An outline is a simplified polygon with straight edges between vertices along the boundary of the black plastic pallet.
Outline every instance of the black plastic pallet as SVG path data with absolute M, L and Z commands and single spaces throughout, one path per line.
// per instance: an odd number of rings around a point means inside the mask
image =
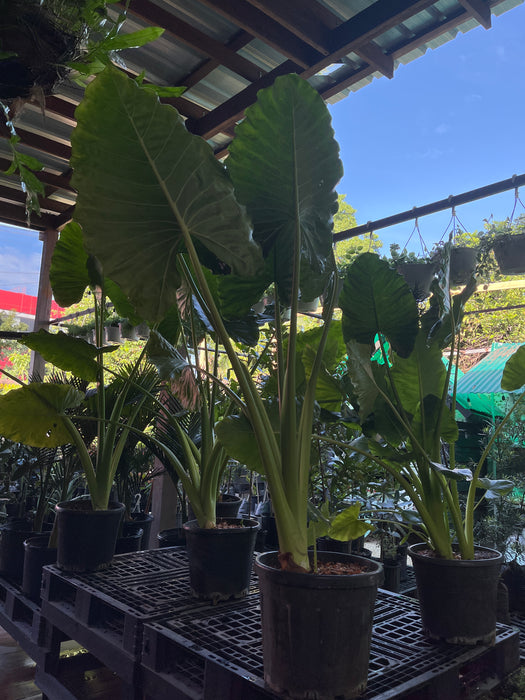
M 173 547 L 116 556 L 111 566 L 102 571 L 89 574 L 68 574 L 53 566 L 44 567 L 42 594 L 42 612 L 52 624 L 88 648 L 94 655 L 103 660 L 126 682 L 135 684 L 140 674 L 139 662 L 142 648 L 142 631 L 144 623 L 165 616 L 172 616 L 178 612 L 208 607 L 209 603 L 192 598 L 189 584 L 186 548 Z M 257 593 L 257 579 L 253 575 L 250 593 Z
M 173 618 L 146 624 L 144 628 L 143 674 L 144 692 L 159 700 L 256 700 L 277 697 L 266 689 L 263 680 L 260 612 L 257 596 L 217 609 L 209 608 L 184 613 Z M 462 697 L 475 697 L 474 686 L 485 689 L 498 683 L 519 665 L 519 644 L 517 630 L 499 624 L 495 647 L 461 647 L 430 642 L 423 636 L 417 601 L 379 590 L 374 620 L 367 693 L 362 697 L 368 700 L 384 700 L 388 698 L 443 699 L 451 700 Z M 469 696 L 463 693 L 468 685 Z
M 49 666 L 50 659 L 58 657 L 62 636 L 57 631 L 52 629 L 42 614 L 40 606 L 23 595 L 19 587 L 0 577 L 0 625 L 22 648 L 36 663 L 42 666 Z
M 99 700 L 106 698 L 129 700 L 133 697 L 133 690 L 124 684 L 119 677 L 101 664 L 99 660 L 87 653 L 70 657 L 62 658 L 57 668 L 51 673 L 37 666 L 35 673 L 35 682 L 44 695 L 53 700 Z
M 522 662 L 525 662 L 525 615 L 521 613 L 515 612 L 510 613 L 511 621 L 511 625 L 517 629 L 519 633 L 520 641 L 520 657 Z

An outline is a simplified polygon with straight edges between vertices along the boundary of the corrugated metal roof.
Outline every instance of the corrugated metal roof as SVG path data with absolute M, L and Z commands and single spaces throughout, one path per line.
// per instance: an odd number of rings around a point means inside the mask
M 498 15 L 522 4 L 524 0 L 377 0 L 286 0 L 280 3 L 269 0 L 132 0 L 124 27 L 126 33 L 150 25 L 165 27 L 164 36 L 149 45 L 122 54 L 129 72 L 137 74 L 145 70 L 146 79 L 162 85 L 184 85 L 189 88 L 182 98 L 168 100 L 186 119 L 189 130 L 206 138 L 220 157 L 225 154 L 236 123 L 243 118 L 244 109 L 255 100 L 257 90 L 270 84 L 281 73 L 297 72 L 310 81 L 327 102 L 335 102 L 371 83 L 374 78 L 394 75 L 397 65 L 407 63 L 479 25 L 490 27 L 490 13 Z M 24 108 L 15 121 L 25 151 L 38 158 L 46 167 L 38 176 L 46 188 L 41 217 L 32 216 L 32 226 L 37 229 L 60 228 L 71 216 L 75 196 L 69 185 L 69 137 L 74 124 L 74 110 L 82 95 L 81 90 L 65 82 L 48 98 L 45 118 L 34 106 Z M 15 177 L 0 175 L 0 222 L 25 224 L 25 198 Z M 8 132 L 0 126 L 0 171 L 9 166 Z M 120 1 L 114 12 L 123 9 Z
M 488 355 L 470 369 L 458 380 L 457 389 L 457 394 L 462 396 L 472 394 L 492 394 L 507 393 L 501 387 L 501 381 L 504 368 L 507 361 L 522 344 L 517 343 L 494 343 Z

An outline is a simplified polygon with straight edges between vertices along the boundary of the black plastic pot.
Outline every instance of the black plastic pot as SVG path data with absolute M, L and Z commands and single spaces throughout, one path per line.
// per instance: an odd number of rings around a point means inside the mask
M 525 613 L 525 567 L 514 562 L 510 562 L 502 567 L 501 578 L 508 591 L 508 595 L 509 611 L 514 612 Z
M 409 552 L 414 566 L 424 634 L 431 639 L 466 645 L 493 644 L 496 636 L 498 582 L 503 558 L 498 551 L 482 547 L 475 548 L 488 557 L 471 560 L 454 559 L 450 560 L 423 554 L 429 548 L 425 543 L 409 546 Z
M 59 503 L 55 507 L 57 518 L 58 537 L 57 554 L 57 566 L 66 571 L 84 572 L 101 570 L 109 566 L 113 557 L 120 523 L 124 510 L 124 505 L 116 502 L 110 502 L 108 510 L 92 510 L 91 501 L 86 499 L 82 499 Z
M 264 532 L 264 546 L 267 548 L 273 548 L 278 547 L 278 535 L 275 516 L 271 515 L 262 515 L 261 518 L 261 526 Z
M 190 588 L 194 597 L 215 602 L 226 599 L 243 597 L 248 593 L 253 565 L 253 556 L 256 538 L 260 525 L 256 519 L 226 518 L 218 520 L 218 524 L 225 523 L 237 526 L 233 528 L 218 528 L 208 529 L 200 528 L 195 520 L 187 522 L 183 526 L 186 536 L 189 565 Z
M 131 514 L 132 521 L 124 521 L 123 528 L 123 534 L 126 535 L 135 530 L 134 526 L 138 525 L 143 531 L 141 546 L 144 550 L 150 548 L 150 536 L 152 524 L 154 517 L 151 513 L 140 512 Z
M 373 614 L 378 585 L 382 582 L 383 568 L 378 562 L 342 553 L 318 552 L 319 561 L 340 561 L 358 563 L 364 568 L 364 573 L 353 575 L 320 575 L 282 571 L 278 567 L 277 552 L 267 552 L 257 556 L 256 565 L 260 585 L 263 643 L 264 677 L 268 686 L 277 693 L 287 693 L 290 698 L 326 700 L 354 698 L 364 692 L 367 680 Z
M 0 573 L 18 584 L 22 582 L 24 562 L 24 541 L 30 537 L 38 535 L 40 533 L 32 531 L 32 521 L 22 518 L 11 518 L 2 527 L 0 531 Z
M 430 295 L 430 287 L 434 277 L 435 271 L 435 265 L 431 262 L 414 262 L 412 263 L 398 263 L 396 267 L 397 272 L 403 277 L 410 288 L 414 296 L 417 301 L 422 301 Z
M 363 547 L 364 543 L 364 537 L 360 537 L 354 540 L 340 541 L 326 536 L 317 539 L 317 546 L 319 551 L 328 551 L 352 554 L 359 556 L 367 556 Z
M 57 548 L 49 548 L 49 543 L 50 533 L 37 535 L 24 541 L 24 561 L 22 585 L 22 591 L 25 595 L 36 603 L 40 603 L 40 597 L 42 573 L 42 567 L 48 565 L 56 563 L 57 555 Z
M 177 546 L 186 546 L 186 538 L 184 530 L 180 527 L 176 528 L 166 529 L 159 532 L 157 536 L 158 544 L 158 548 Z
M 317 543 L 318 551 L 328 551 L 351 554 L 352 552 L 352 541 L 343 541 L 335 540 L 327 536 L 325 537 L 318 538 Z
M 493 249 L 500 271 L 504 274 L 521 274 L 525 272 L 525 234 L 503 236 L 494 240 Z
M 465 246 L 456 246 L 451 248 L 450 253 L 450 268 L 449 277 L 451 284 L 456 285 L 465 284 L 470 278 L 476 267 L 477 259 L 477 249 Z
M 229 494 L 223 494 L 216 504 L 216 517 L 232 517 L 234 518 L 238 516 L 239 510 L 241 503 L 241 498 L 237 496 Z
M 122 536 L 117 538 L 115 548 L 115 554 L 122 554 L 132 552 L 140 551 L 142 547 L 143 534 L 143 530 L 140 524 L 128 523 L 126 525 L 125 531 Z
M 382 563 L 384 570 L 384 581 L 383 588 L 386 590 L 397 593 L 400 591 L 401 581 L 401 567 L 398 559 L 383 559 Z

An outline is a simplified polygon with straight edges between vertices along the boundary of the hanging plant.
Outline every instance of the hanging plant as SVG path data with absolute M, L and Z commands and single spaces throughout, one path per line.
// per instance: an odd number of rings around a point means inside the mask
M 500 271 L 504 275 L 525 274 L 525 216 L 522 215 L 516 219 L 514 224 L 510 218 L 503 222 L 493 222 L 481 236 L 479 245 L 481 260 L 487 263 L 492 250 Z
M 89 77 L 99 72 L 111 63 L 118 51 L 141 46 L 159 37 L 165 31 L 157 26 L 126 34 L 118 34 L 126 16 L 125 12 L 113 19 L 108 16 L 107 7 L 116 0 L 0 0 L 0 107 L 10 136 L 9 143 L 13 163 L 5 174 L 18 174 L 26 197 L 26 211 L 40 213 L 38 195 L 44 195 L 44 188 L 34 173 L 43 169 L 42 163 L 19 150 L 19 139 L 13 121 L 26 102 L 36 103 L 44 110 L 46 96 L 51 95 L 58 84 L 70 77 L 83 87 Z M 176 94 L 180 94 L 180 88 L 175 88 Z
M 390 247 L 391 258 L 389 261 L 390 267 L 394 269 L 403 277 L 410 288 L 415 299 L 419 302 L 424 301 L 430 294 L 430 287 L 435 275 L 436 267 L 435 261 L 429 257 L 418 257 L 414 252 L 409 252 L 405 249 L 401 250 L 399 244 L 392 244 Z

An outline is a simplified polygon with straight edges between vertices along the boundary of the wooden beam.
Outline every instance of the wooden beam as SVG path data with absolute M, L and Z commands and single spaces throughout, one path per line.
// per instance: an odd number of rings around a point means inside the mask
M 260 78 L 263 72 L 261 68 L 228 48 L 221 42 L 213 38 L 160 7 L 149 0 L 134 0 L 128 9 L 128 14 L 134 15 L 147 23 L 163 27 L 167 34 L 171 35 L 181 42 L 203 54 L 209 56 L 228 68 L 238 75 L 252 82 Z
M 298 72 L 322 57 L 321 53 L 313 49 L 302 41 L 284 26 L 244 0 L 199 0 L 204 4 L 233 23 L 261 40 L 285 56 L 296 64 L 295 71 Z
M 69 192 L 75 192 L 70 184 L 71 169 L 69 169 L 62 175 L 55 175 L 44 170 L 33 174 L 44 184 L 58 189 L 62 189 Z M 11 164 L 10 160 L 4 158 L 0 158 L 0 171 L 4 170 L 8 170 Z M 14 175 L 9 178 L 16 182 L 16 176 Z
M 4 186 L 0 184 L 0 200 L 10 201 L 9 202 L 21 204 L 25 207 L 26 199 L 26 195 L 19 187 L 15 188 Z M 43 198 L 39 198 L 39 203 L 42 209 L 49 210 L 53 212 L 60 213 L 69 209 L 70 205 L 45 197 Z
M 247 0 L 250 4 L 278 23 L 321 54 L 325 55 L 329 54 L 329 31 L 342 22 L 326 8 L 316 2 L 309 0 L 288 0 L 284 2 L 280 0 Z
M 209 58 L 204 61 L 201 66 L 190 73 L 181 80 L 181 85 L 189 88 L 201 81 L 215 69 L 221 65 L 219 61 L 216 59 Z M 226 44 L 229 49 L 235 52 L 243 48 L 253 40 L 253 35 L 244 31 L 240 31 L 235 37 Z
M 69 162 L 71 151 L 71 147 L 51 138 L 48 138 L 20 128 L 17 125 L 16 130 L 21 140 L 21 145 L 30 147 L 42 152 L 47 153 L 65 160 Z M 5 124 L 0 124 L 0 137 L 9 140 L 10 136 L 10 132 Z
M 55 218 L 54 223 L 57 229 L 60 230 L 68 223 L 73 219 L 75 207 L 74 204 L 61 214 Z
M 47 96 L 45 102 L 45 111 L 60 115 L 75 123 L 76 122 L 75 115 L 75 110 L 78 105 L 67 100 L 59 95 L 55 95 Z
M 388 78 L 392 80 L 394 73 L 394 62 L 392 56 L 385 54 L 374 42 L 370 42 L 353 50 L 374 69 L 379 71 Z
M 349 53 L 356 46 L 372 40 L 385 31 L 411 17 L 430 6 L 434 4 L 435 0 L 389 0 L 389 2 L 376 2 L 354 16 L 332 31 L 331 36 L 331 53 L 340 55 Z
M 8 222 L 12 224 L 24 227 L 28 227 L 27 215 L 24 207 L 2 202 L 0 205 L 0 209 L 2 218 L 2 222 Z M 38 230 L 43 230 L 52 227 L 56 219 L 54 216 L 47 214 L 42 214 L 39 218 L 36 214 L 32 214 L 31 219 L 31 228 Z
M 516 289 L 525 288 L 525 279 L 516 279 L 507 281 L 490 283 L 486 283 L 478 286 L 475 293 L 480 293 L 496 291 L 503 291 L 511 289 Z
M 489 5 L 482 0 L 459 0 L 459 3 L 466 9 L 468 13 L 486 29 L 491 29 L 491 10 Z
M 269 87 L 279 75 L 287 74 L 293 71 L 294 63 L 287 61 L 265 75 L 264 78 L 252 84 L 236 95 L 231 98 L 199 120 L 187 119 L 186 124 L 188 130 L 207 139 L 220 132 L 242 117 L 246 108 L 255 102 L 257 92 L 264 87 Z
M 52 291 L 49 279 L 49 275 L 52 255 L 58 238 L 58 231 L 53 229 L 48 229 L 40 234 L 40 238 L 43 242 L 37 301 L 33 331 L 37 331 L 41 329 L 48 329 L 52 302 Z M 33 351 L 31 354 L 29 377 L 43 380 L 45 371 L 45 364 L 44 360 L 40 354 Z

